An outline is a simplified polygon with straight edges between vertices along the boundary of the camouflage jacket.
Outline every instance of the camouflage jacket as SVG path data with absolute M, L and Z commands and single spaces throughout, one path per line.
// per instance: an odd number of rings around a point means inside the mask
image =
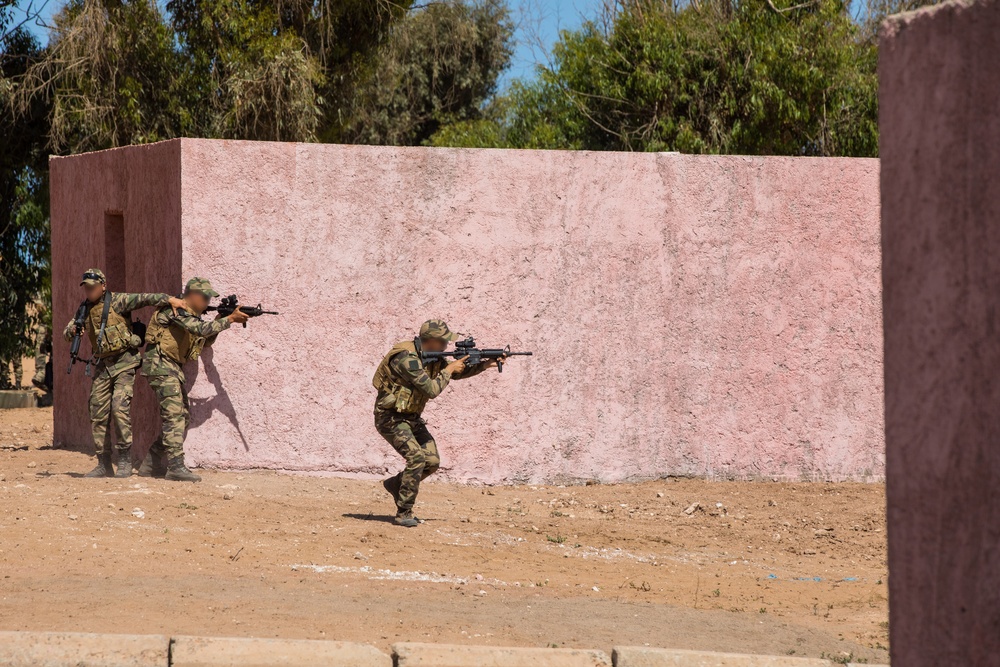
M 168 304 L 169 295 L 160 293 L 122 293 L 112 292 L 111 309 L 128 319 L 132 311 L 151 306 L 156 307 Z M 138 368 L 140 364 L 140 359 L 138 348 L 142 344 L 140 339 L 140 344 L 115 356 L 109 357 L 95 361 L 95 376 L 105 372 L 114 377 L 126 370 Z M 75 332 L 74 322 L 72 318 L 63 330 L 64 339 L 68 341 L 72 340 Z M 90 304 L 90 308 L 103 308 L 103 299 L 95 304 Z
M 475 367 L 467 367 L 460 373 L 451 373 L 444 370 L 445 362 L 435 361 L 425 364 L 416 352 L 402 351 L 391 358 L 388 363 L 389 373 L 391 380 L 390 384 L 406 387 L 416 394 L 409 402 L 409 406 L 401 411 L 420 414 L 428 400 L 435 398 L 441 394 L 451 380 L 465 379 L 479 374 L 487 369 L 486 363 Z M 379 389 L 376 401 L 376 410 L 384 410 L 399 409 L 396 397 L 384 389 Z
M 231 323 L 228 318 L 221 318 L 209 321 L 204 321 L 198 316 L 181 309 L 174 315 L 170 309 L 160 309 L 153 316 L 161 325 L 181 328 L 192 335 L 205 339 L 205 347 L 211 346 L 218 334 L 229 328 Z M 182 365 L 160 352 L 158 345 L 148 345 L 147 349 L 142 358 L 142 373 L 148 377 L 161 376 L 172 376 L 178 378 L 183 385 L 185 378 Z

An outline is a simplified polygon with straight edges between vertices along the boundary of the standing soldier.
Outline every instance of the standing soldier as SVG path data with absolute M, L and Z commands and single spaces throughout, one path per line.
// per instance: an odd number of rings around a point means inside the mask
M 241 324 L 247 322 L 248 316 L 237 308 L 232 314 L 209 322 L 201 321 L 200 316 L 208 308 L 211 298 L 219 296 L 208 280 L 195 277 L 187 282 L 182 302 L 173 314 L 168 307 L 159 309 L 150 320 L 146 335 L 147 349 L 143 356 L 142 373 L 146 376 L 158 399 L 162 424 L 160 433 L 147 454 L 138 472 L 141 477 L 165 477 L 169 480 L 198 482 L 202 479 L 185 467 L 183 443 L 189 420 L 189 407 L 182 365 L 197 359 L 204 347 L 212 345 L 217 335 L 234 323 Z M 167 469 L 163 470 L 160 466 L 165 451 L 168 459 Z
M 46 368 L 52 348 L 52 333 L 50 328 L 51 324 L 46 306 L 40 300 L 36 302 L 38 322 L 35 329 L 35 372 L 32 378 L 32 383 L 36 388 L 51 392 L 52 388 L 46 380 Z
M 52 341 L 51 332 L 47 326 L 43 323 L 39 323 L 36 327 L 35 338 L 35 372 L 31 383 L 37 388 L 49 391 L 52 389 L 46 381 L 46 368 L 52 347 Z
M 443 352 L 457 336 L 450 331 L 443 320 L 433 319 L 422 323 L 417 338 L 396 343 L 384 357 L 374 375 L 373 384 L 378 391 L 374 412 L 375 427 L 379 433 L 406 461 L 405 468 L 398 474 L 383 481 L 383 485 L 396 502 L 397 512 L 394 522 L 400 526 L 413 527 L 419 524 L 412 511 L 418 492 L 420 482 L 438 470 L 440 459 L 435 441 L 420 415 L 428 401 L 440 395 L 451 380 L 468 378 L 496 365 L 496 360 L 469 369 L 465 368 L 465 358 L 455 360 L 447 364 L 440 359 L 424 363 L 420 351 Z
M 105 275 L 99 269 L 87 269 L 80 284 L 84 289 L 87 312 L 83 327 L 89 338 L 95 365 L 89 403 L 89 410 L 98 465 L 84 476 L 90 478 L 112 476 L 126 478 L 132 474 L 131 448 L 132 438 L 130 409 L 136 372 L 140 364 L 138 349 L 143 341 L 131 329 L 131 311 L 148 306 L 162 306 L 179 307 L 183 302 L 166 294 L 148 293 L 114 293 L 107 291 Z M 112 469 L 111 438 L 108 422 L 114 419 L 118 452 L 118 466 L 117 473 Z M 65 339 L 70 341 L 76 332 L 72 319 L 63 331 Z

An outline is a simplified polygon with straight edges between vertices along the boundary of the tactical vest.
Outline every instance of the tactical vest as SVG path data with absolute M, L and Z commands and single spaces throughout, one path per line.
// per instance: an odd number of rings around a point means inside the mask
M 390 361 L 397 355 L 404 352 L 417 353 L 417 346 L 414 340 L 400 342 L 393 346 L 380 363 L 374 375 L 372 382 L 374 387 L 381 393 L 377 406 L 383 409 L 393 409 L 398 412 L 412 414 L 420 414 L 430 399 L 425 393 L 414 387 L 410 386 L 408 382 L 397 374 L 390 365 Z M 424 369 L 432 379 L 438 375 L 445 365 L 443 361 L 437 360 L 432 362 L 424 364 Z
M 150 345 L 156 345 L 164 356 L 182 365 L 199 357 L 206 341 L 204 337 L 197 336 L 178 326 L 164 325 L 159 322 L 159 315 L 170 307 L 159 310 L 151 319 L 146 334 L 146 343 Z
M 136 350 L 141 344 L 141 340 L 134 336 L 131 328 L 129 319 L 118 313 L 113 308 L 109 308 L 107 320 L 104 329 L 104 334 L 102 345 L 98 348 L 98 335 L 100 331 L 104 304 L 103 298 L 95 304 L 91 305 L 87 317 L 85 326 L 95 358 L 102 359 L 114 356 L 129 349 Z

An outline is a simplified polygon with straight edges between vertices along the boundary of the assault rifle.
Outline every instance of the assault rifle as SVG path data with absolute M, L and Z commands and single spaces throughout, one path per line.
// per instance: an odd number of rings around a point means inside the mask
M 467 367 L 474 367 L 496 359 L 498 372 L 502 373 L 503 361 L 507 356 L 531 356 L 533 352 L 512 352 L 509 345 L 504 348 L 477 348 L 474 338 L 470 336 L 465 339 L 456 342 L 454 350 L 439 352 L 421 351 L 421 359 L 425 361 L 444 359 L 448 357 L 459 358 L 468 357 L 465 363 Z
M 206 311 L 214 311 L 223 317 L 230 315 L 238 308 L 249 317 L 257 317 L 263 315 L 279 315 L 278 311 L 273 311 L 263 310 L 261 303 L 257 307 L 249 306 L 241 306 L 236 295 L 232 295 L 222 298 L 218 306 L 209 306 Z M 246 329 L 246 322 L 242 325 Z
M 87 364 L 85 371 L 85 376 L 91 376 L 90 367 L 93 359 L 84 359 L 79 356 L 79 352 L 84 331 L 84 326 L 88 310 L 88 303 L 85 299 L 80 305 L 74 317 L 74 334 L 72 339 L 70 351 L 71 359 L 67 369 L 67 374 L 71 373 L 74 364 L 79 361 Z

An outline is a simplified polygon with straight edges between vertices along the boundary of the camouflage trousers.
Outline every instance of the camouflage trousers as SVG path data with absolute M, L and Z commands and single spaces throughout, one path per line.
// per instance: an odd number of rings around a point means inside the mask
M 137 368 L 128 368 L 113 375 L 99 364 L 90 391 L 89 410 L 96 453 L 100 455 L 111 451 L 111 438 L 110 421 L 114 423 L 117 446 L 120 451 L 130 448 L 132 444 L 131 407 Z
M 156 375 L 147 378 L 157 397 L 161 422 L 160 432 L 150 449 L 155 458 L 166 452 L 169 459 L 183 456 L 183 442 L 189 422 L 189 405 L 188 398 L 184 385 L 178 377 L 170 375 Z
M 35 364 L 36 370 L 32 382 L 37 385 L 42 385 L 45 381 L 45 368 L 48 361 L 48 353 L 51 347 L 51 341 L 48 337 L 48 329 L 43 325 L 38 325 L 36 332 Z
M 392 411 L 375 410 L 375 426 L 380 435 L 404 458 L 406 463 L 403 471 L 396 476 L 401 480 L 397 506 L 400 511 L 409 511 L 413 508 L 419 489 L 419 483 L 439 469 L 440 459 L 435 440 L 426 427 L 424 420 L 415 415 L 405 415 Z

